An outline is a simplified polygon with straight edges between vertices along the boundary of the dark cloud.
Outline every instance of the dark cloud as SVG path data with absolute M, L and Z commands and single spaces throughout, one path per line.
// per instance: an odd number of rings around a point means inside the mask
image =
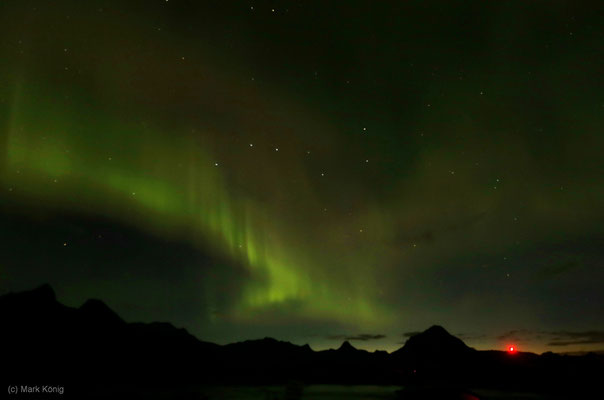
M 386 335 L 382 334 L 358 334 L 356 335 L 333 335 L 327 336 L 327 339 L 334 340 L 360 341 L 365 341 L 376 340 L 386 338 Z
M 580 351 L 559 352 L 556 353 L 563 355 L 578 356 L 582 356 L 586 355 L 590 353 L 598 354 L 599 355 L 604 356 L 604 349 L 599 349 L 601 350 Z
M 519 330 L 511 330 L 504 333 L 496 337 L 496 339 L 501 341 L 510 340 L 524 340 L 533 335 L 535 333 L 525 329 L 521 329 Z
M 503 334 L 496 336 L 496 340 L 505 341 L 511 340 L 516 341 L 547 341 L 547 346 L 565 346 L 579 344 L 591 344 L 604 343 L 604 331 L 534 331 L 523 329 L 511 330 L 503 333 Z
M 553 340 L 547 344 L 550 346 L 565 346 L 579 344 L 589 344 L 604 343 L 604 331 L 587 331 L 581 332 L 561 331 L 556 332 L 551 332 L 551 334 L 555 336 Z
M 495 337 L 496 340 L 503 341 L 527 342 L 532 341 L 538 341 L 543 342 L 544 340 L 548 340 L 547 337 L 551 337 L 552 333 L 543 331 L 536 331 L 525 329 L 518 329 L 505 332 Z
M 482 339 L 486 338 L 487 335 L 486 334 L 466 333 L 459 333 L 455 334 L 455 336 L 463 340 L 473 340 Z
M 535 277 L 545 279 L 554 277 L 567 272 L 576 268 L 580 266 L 580 263 L 576 260 L 568 260 L 570 261 L 565 261 L 551 264 L 544 267 L 537 271 Z
M 400 234 L 397 240 L 403 244 L 418 243 L 432 243 L 434 240 L 434 231 L 426 231 L 421 233 L 408 235 L 409 234 Z
M 444 232 L 452 232 L 471 227 L 475 225 L 485 218 L 487 214 L 486 212 L 482 212 L 477 214 L 471 215 L 464 219 L 460 220 L 445 227 Z
M 430 244 L 435 241 L 436 238 L 441 236 L 441 235 L 461 230 L 472 227 L 482 220 L 487 214 L 483 212 L 484 213 L 475 214 L 443 226 L 437 227 L 419 232 L 415 233 L 410 233 L 404 229 L 396 237 L 397 242 L 405 244 L 412 244 L 419 243 Z

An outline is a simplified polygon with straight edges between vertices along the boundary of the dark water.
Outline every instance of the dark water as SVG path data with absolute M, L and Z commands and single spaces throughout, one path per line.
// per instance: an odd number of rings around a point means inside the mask
M 202 390 L 203 395 L 200 399 L 215 400 L 341 400 L 401 400 L 405 397 L 397 396 L 396 392 L 402 390 L 401 386 L 379 386 L 357 385 L 348 386 L 340 385 L 309 385 L 303 386 L 290 385 L 286 386 L 239 386 L 231 387 L 223 386 L 207 387 Z M 548 398 L 536 394 L 528 393 L 510 393 L 487 390 L 476 390 L 472 392 L 481 400 L 539 400 Z
M 169 399 L 206 400 L 403 400 L 407 397 L 401 394 L 402 386 L 338 385 L 311 385 L 291 384 L 289 385 L 261 386 L 222 386 L 184 387 L 174 390 L 150 390 L 142 395 L 143 398 L 152 399 Z M 531 393 L 516 393 L 477 389 L 472 391 L 474 397 L 469 395 L 468 399 L 489 400 L 541 400 L 549 399 L 549 397 Z M 444 395 L 441 400 L 447 400 L 448 395 Z M 128 398 L 128 391 L 121 393 Z M 108 398 L 105 396 L 95 396 L 94 398 Z M 453 398 L 459 399 L 459 392 Z M 139 389 L 136 393 L 141 394 Z
M 219 399 L 230 400 L 341 400 L 347 399 L 358 400 L 393 400 L 397 399 L 395 392 L 402 388 L 398 386 L 353 386 L 331 385 L 318 385 L 294 386 L 267 386 L 255 387 L 249 386 L 227 387 L 219 387 L 205 388 L 203 391 L 209 400 Z

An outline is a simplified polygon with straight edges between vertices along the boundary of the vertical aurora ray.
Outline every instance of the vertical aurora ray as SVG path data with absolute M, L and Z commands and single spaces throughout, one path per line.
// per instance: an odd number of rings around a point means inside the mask
M 213 156 L 190 135 L 168 135 L 156 128 L 121 120 L 101 117 L 83 107 L 73 107 L 48 97 L 32 86 L 19 86 L 14 97 L 1 178 L 4 185 L 14 187 L 14 196 L 32 199 L 43 198 L 49 206 L 100 214 L 160 235 L 211 247 L 244 266 L 252 278 L 240 294 L 240 304 L 231 311 L 231 318 L 242 320 L 252 318 L 276 305 L 294 302 L 300 317 L 324 318 L 347 323 L 386 322 L 385 311 L 368 300 L 370 293 L 357 292 L 349 282 L 332 283 L 320 272 L 332 261 L 327 254 L 321 261 L 308 256 L 308 249 L 296 243 L 295 236 L 271 217 L 270 213 L 255 201 L 231 194 Z

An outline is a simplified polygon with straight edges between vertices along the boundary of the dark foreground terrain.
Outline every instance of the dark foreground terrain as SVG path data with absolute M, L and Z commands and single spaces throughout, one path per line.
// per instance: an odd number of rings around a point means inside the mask
M 3 375 L 0 379 L 4 393 L 12 387 L 16 398 L 112 397 L 117 394 L 158 398 L 205 398 L 318 399 L 365 398 L 435 399 L 578 398 L 587 395 L 593 396 L 600 391 L 600 380 L 604 373 L 604 358 L 600 355 L 571 356 L 546 353 L 541 355 L 521 352 L 514 354 L 498 351 L 478 351 L 467 346 L 440 326 L 434 326 L 410 338 L 401 349 L 391 352 L 357 350 L 346 341 L 336 350 L 314 351 L 307 345 L 301 346 L 268 338 L 231 344 L 223 346 L 199 340 L 184 330 L 167 323 L 126 323 L 100 300 L 89 300 L 77 309 L 59 304 L 50 285 L 45 285 L 31 291 L 0 296 L 0 310 Z M 57 389 L 49 394 L 23 393 L 28 387 L 44 386 Z M 332 394 L 328 389 L 312 394 L 318 388 L 336 387 L 366 387 Z M 367 387 L 394 387 L 405 389 L 370 392 Z

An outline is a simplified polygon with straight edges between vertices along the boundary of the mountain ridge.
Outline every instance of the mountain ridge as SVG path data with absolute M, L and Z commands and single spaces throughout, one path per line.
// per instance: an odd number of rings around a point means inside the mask
M 80 388 L 104 380 L 117 384 L 176 385 L 204 382 L 250 384 L 287 382 L 293 380 L 312 383 L 423 385 L 443 385 L 497 387 L 520 389 L 550 390 L 553 382 L 557 390 L 568 389 L 569 383 L 588 387 L 604 369 L 604 357 L 596 355 L 584 356 L 562 356 L 551 353 L 540 356 L 532 353 L 509 354 L 499 351 L 480 351 L 473 349 L 438 325 L 410 337 L 401 348 L 393 352 L 358 350 L 346 340 L 338 349 L 315 351 L 307 344 L 302 346 L 268 337 L 222 345 L 200 340 L 186 330 L 165 322 L 139 323 L 126 322 L 101 300 L 88 300 L 78 308 L 68 307 L 58 302 L 51 285 L 43 285 L 34 290 L 0 295 L 0 318 L 5 326 L 0 331 L 0 343 L 8 344 L 4 356 L 11 368 L 3 378 L 18 382 L 22 377 L 66 380 Z

